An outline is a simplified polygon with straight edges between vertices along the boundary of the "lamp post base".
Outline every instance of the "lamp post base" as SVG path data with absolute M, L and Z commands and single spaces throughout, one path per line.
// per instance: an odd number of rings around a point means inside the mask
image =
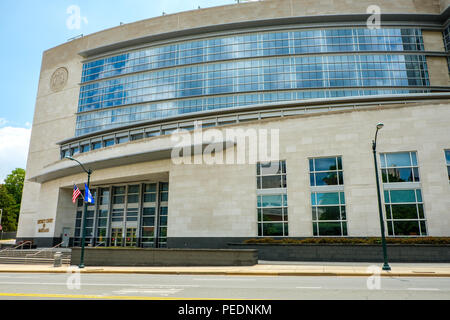
M 84 264 L 80 264 L 78 267 L 80 268 L 78 269 L 82 269 L 86 267 L 85 266 Z M 383 268 L 383 270 L 384 270 L 384 269 Z
M 387 271 L 391 271 L 391 267 L 386 263 L 385 262 L 382 268 L 382 270 Z

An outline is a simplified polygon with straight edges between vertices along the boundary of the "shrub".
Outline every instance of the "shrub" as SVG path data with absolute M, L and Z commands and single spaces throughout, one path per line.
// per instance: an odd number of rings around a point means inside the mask
M 280 239 L 266 238 L 261 238 L 249 239 L 244 241 L 245 244 L 381 244 L 381 238 L 374 237 L 362 238 L 355 238 L 321 237 L 319 238 L 306 238 L 302 239 L 284 238 Z M 450 237 L 420 237 L 416 238 L 387 238 L 386 241 L 389 244 L 433 244 L 446 245 L 450 244 Z

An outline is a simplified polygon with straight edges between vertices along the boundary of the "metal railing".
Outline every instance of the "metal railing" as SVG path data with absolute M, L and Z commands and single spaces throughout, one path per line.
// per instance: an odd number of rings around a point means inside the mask
M 54 249 L 60 247 L 64 242 L 58 244 L 51 248 L 45 248 L 35 252 L 29 253 L 28 254 L 28 250 L 15 250 L 25 246 L 31 243 L 31 241 L 27 241 L 13 248 L 10 248 L 0 251 L 0 260 L 7 263 L 33 264 L 52 264 L 54 261 Z M 62 264 L 70 264 L 70 256 L 66 256 L 62 258 Z
M 31 254 L 27 254 L 26 257 L 26 258 L 36 256 L 43 252 L 48 252 L 61 246 L 64 242 L 62 242 L 58 244 L 51 248 L 45 248 L 41 250 Z
M 8 248 L 1 250 L 0 249 L 0 254 L 4 252 L 17 250 L 18 248 L 22 247 L 27 244 L 30 244 L 30 248 L 31 250 L 32 241 L 25 241 L 19 245 L 15 246 L 17 247 L 12 248 Z

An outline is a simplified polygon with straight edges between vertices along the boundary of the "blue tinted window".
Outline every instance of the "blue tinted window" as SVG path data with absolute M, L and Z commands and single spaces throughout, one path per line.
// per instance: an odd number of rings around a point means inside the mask
M 80 153 L 80 149 L 77 147 L 73 148 L 72 147 L 70 151 L 71 155 L 74 155 Z
M 311 166 L 313 166 L 314 170 L 310 175 L 310 180 L 311 186 L 341 185 L 345 184 L 343 180 L 342 163 L 342 157 L 333 157 L 331 158 L 318 158 L 310 160 L 310 170 L 312 169 Z
M 390 203 L 390 200 L 389 191 L 384 191 L 384 198 L 386 203 Z
M 101 148 L 101 142 L 94 142 L 96 143 L 92 143 L 92 150 L 96 150 Z
M 337 158 L 323 158 L 321 159 L 315 159 L 315 171 L 320 171 L 337 170 L 336 159 Z
M 401 203 L 416 202 L 415 191 L 416 190 L 391 190 L 390 193 L 390 197 L 391 203 Z
M 283 205 L 282 202 L 282 195 L 268 195 L 266 196 L 260 196 L 259 199 L 258 206 L 261 207 L 280 207 Z
M 398 29 L 368 30 L 356 28 L 355 29 L 261 32 L 243 36 L 231 36 L 206 40 L 187 41 L 153 48 L 146 48 L 112 57 L 102 59 L 84 64 L 82 82 L 97 80 L 101 81 L 82 85 L 80 91 L 79 112 L 96 111 L 77 118 L 76 136 L 142 121 L 160 119 L 181 114 L 261 103 L 318 98 L 423 92 L 419 90 L 386 89 L 380 90 L 363 90 L 367 86 L 390 88 L 394 86 L 430 86 L 424 56 L 393 54 L 375 54 L 359 55 L 299 57 L 286 58 L 281 56 L 291 54 L 371 50 L 385 51 L 423 50 L 423 41 L 420 29 Z M 229 95 L 232 100 L 222 101 L 224 97 L 185 99 L 213 94 Z M 138 103 L 142 105 L 118 109 L 114 112 L 103 112 L 109 108 Z M 266 94 L 245 94 L 261 90 L 271 90 Z M 360 90 L 341 90 L 336 87 L 358 87 Z M 302 91 L 306 88 L 318 88 L 324 91 Z M 215 62 L 206 64 L 190 65 L 203 62 Z M 107 78 L 121 76 L 113 80 Z M 247 61 L 240 58 L 252 58 Z M 279 91 L 288 89 L 297 91 Z
M 120 144 L 125 143 L 129 141 L 129 137 L 119 137 L 121 138 L 117 138 L 117 143 Z
M 88 145 L 85 145 L 81 146 L 81 151 L 82 153 L 89 152 L 90 150 L 90 146 Z
M 423 202 L 422 199 L 422 197 L 421 190 L 419 189 L 416 190 L 417 202 Z
M 327 205 L 340 204 L 339 197 L 339 193 L 316 193 L 317 197 L 317 205 Z
M 387 158 L 386 166 L 389 167 L 396 167 L 411 166 L 410 152 L 407 153 L 396 153 L 386 154 L 386 160 Z
M 111 140 L 105 140 L 104 142 L 104 146 L 107 147 L 111 146 L 115 144 L 114 141 L 114 139 L 109 139 Z

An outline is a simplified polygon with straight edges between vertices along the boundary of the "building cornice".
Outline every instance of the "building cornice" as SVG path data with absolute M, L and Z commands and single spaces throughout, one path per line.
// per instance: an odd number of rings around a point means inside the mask
M 91 59 L 107 54 L 115 53 L 125 49 L 134 49 L 144 45 L 162 41 L 167 42 L 195 36 L 206 35 L 210 36 L 215 33 L 225 33 L 229 34 L 233 31 L 242 33 L 250 31 L 247 29 L 268 30 L 274 27 L 286 27 L 293 26 L 305 28 L 353 27 L 358 26 L 365 26 L 366 22 L 370 15 L 366 14 L 348 14 L 346 15 L 322 15 L 281 18 L 236 22 L 206 26 L 151 35 L 140 37 L 81 51 L 79 54 L 86 59 Z M 449 8 L 441 14 L 381 14 L 381 27 L 398 26 L 403 26 L 420 27 L 424 29 L 442 29 L 450 14 Z

